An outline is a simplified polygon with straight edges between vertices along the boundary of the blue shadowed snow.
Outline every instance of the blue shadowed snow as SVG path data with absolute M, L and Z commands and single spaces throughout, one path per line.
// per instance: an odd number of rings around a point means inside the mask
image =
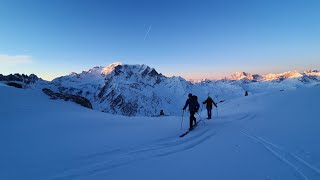
M 20 89 L 9 87 L 0 87 L 0 112 L 1 116 L 0 137 L 0 179 L 148 179 L 218 179 L 222 180 L 235 179 L 320 179 L 320 150 L 319 133 L 320 125 L 318 107 L 318 103 L 320 99 L 319 87 L 297 89 L 297 90 L 262 93 L 234 99 L 227 102 L 218 104 L 218 112 L 214 108 L 212 121 L 205 120 L 205 124 L 200 123 L 198 127 L 183 138 L 178 138 L 188 127 L 188 114 L 184 113 L 183 129 L 179 130 L 182 116 L 146 117 L 128 117 L 113 115 L 87 109 L 72 103 L 58 100 L 51 100 L 40 91 Z M 201 118 L 206 118 L 206 111 L 200 113 Z

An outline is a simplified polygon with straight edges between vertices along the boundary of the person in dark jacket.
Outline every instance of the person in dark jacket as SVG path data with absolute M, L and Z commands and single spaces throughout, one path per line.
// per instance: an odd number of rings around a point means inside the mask
M 212 99 L 209 95 L 208 98 L 202 103 L 205 104 L 206 104 L 206 106 L 208 117 L 207 119 L 211 119 L 212 106 L 213 104 L 216 108 L 217 106 L 217 105 Z
M 184 111 L 189 105 L 190 119 L 190 126 L 189 130 L 192 130 L 193 128 L 193 121 L 195 126 L 196 124 L 196 119 L 194 115 L 195 115 L 195 114 L 198 110 L 200 106 L 197 100 L 197 96 L 193 96 L 191 93 L 187 96 L 189 97 L 186 101 L 185 106 L 183 108 Z
M 163 111 L 164 110 L 160 110 L 160 116 L 161 116 L 165 115 Z

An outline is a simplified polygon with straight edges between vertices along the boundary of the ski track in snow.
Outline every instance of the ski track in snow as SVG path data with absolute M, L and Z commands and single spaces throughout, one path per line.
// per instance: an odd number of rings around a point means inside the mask
M 117 149 L 105 152 L 97 153 L 87 156 L 87 159 L 83 159 L 86 161 L 96 161 L 99 159 L 106 159 L 102 161 L 90 163 L 86 166 L 81 167 L 77 168 L 72 168 L 64 172 L 63 175 L 53 178 L 54 179 L 75 179 L 83 177 L 90 176 L 106 172 L 111 169 L 130 164 L 134 162 L 152 158 L 160 157 L 169 155 L 187 150 L 192 148 L 202 143 L 210 138 L 216 134 L 215 132 L 210 132 L 209 130 L 205 130 L 199 132 L 195 131 L 193 136 L 190 136 L 182 139 L 176 136 L 175 135 L 175 139 L 168 142 L 162 142 L 151 145 L 145 147 L 128 149 L 123 150 Z
M 200 136 L 208 131 L 209 130 L 205 130 L 202 132 L 198 134 L 200 135 L 196 136 L 193 136 L 176 141 L 174 140 L 177 140 L 177 135 L 172 136 L 165 138 L 159 139 L 147 144 L 137 145 L 139 146 L 134 146 L 126 148 L 117 148 L 110 150 L 95 153 L 83 156 L 78 159 L 79 160 L 89 161 L 98 158 L 102 158 L 108 156 L 112 156 L 114 155 L 127 153 L 128 154 L 133 154 L 156 150 L 163 149 L 167 148 L 171 146 L 177 146 L 177 145 L 185 143 Z M 172 140 L 170 141 L 167 140 Z
M 213 129 L 208 129 L 208 127 L 204 125 L 198 125 L 202 128 L 197 128 L 189 134 L 180 139 L 178 134 L 156 140 L 148 144 L 142 144 L 144 145 L 130 147 L 123 149 L 117 148 L 110 150 L 99 152 L 94 153 L 80 157 L 79 157 L 78 161 L 82 162 L 83 166 L 66 168 L 64 172 L 59 175 L 51 178 L 55 180 L 70 179 L 77 179 L 96 175 L 108 172 L 108 171 L 119 167 L 128 165 L 135 162 L 149 159 L 162 157 L 185 151 L 193 148 L 197 146 L 206 141 L 218 133 L 216 132 L 220 130 L 225 127 L 220 125 L 226 125 L 240 120 L 250 120 L 255 118 L 256 114 L 245 114 L 236 119 L 224 121 L 225 122 L 215 122 L 221 126 L 219 130 Z
M 286 150 L 283 148 L 261 137 L 247 133 L 248 132 L 241 131 L 242 134 L 256 142 L 261 144 L 264 148 L 277 158 L 288 166 L 292 168 L 298 176 L 300 178 L 305 180 L 320 179 L 320 170 L 316 167 L 312 165 L 295 154 Z
M 236 119 L 228 120 L 221 122 L 216 122 L 215 124 L 220 126 L 219 130 L 214 129 L 212 130 L 208 129 L 208 127 L 204 125 L 198 125 L 202 128 L 197 128 L 189 134 L 180 139 L 178 134 L 156 140 L 150 143 L 137 146 L 130 147 L 123 149 L 117 148 L 105 151 L 99 152 L 94 153 L 80 157 L 76 160 L 82 162 L 83 166 L 77 167 L 71 167 L 67 168 L 59 175 L 51 178 L 55 180 L 70 179 L 77 179 L 96 175 L 108 172 L 110 170 L 123 166 L 128 165 L 135 162 L 153 158 L 157 158 L 170 155 L 191 149 L 210 139 L 210 138 L 218 133 L 216 132 L 221 130 L 224 126 L 240 120 L 251 120 L 257 116 L 254 114 L 245 114 Z

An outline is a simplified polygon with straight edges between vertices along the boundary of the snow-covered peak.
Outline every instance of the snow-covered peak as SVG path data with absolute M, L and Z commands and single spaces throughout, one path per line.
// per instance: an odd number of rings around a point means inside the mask
M 150 68 L 149 66 L 142 64 L 143 65 L 136 64 L 138 65 L 130 65 L 124 64 L 121 62 L 115 62 L 105 67 L 101 66 L 97 66 L 92 68 L 87 71 L 83 71 L 79 74 L 75 73 L 74 72 L 69 75 L 71 76 L 84 77 L 84 76 L 88 77 L 89 76 L 100 77 L 104 77 L 108 75 L 118 75 L 119 73 L 124 74 L 134 74 L 138 75 L 139 74 L 145 76 L 146 74 L 153 75 L 158 75 L 154 68 Z
M 72 72 L 68 75 L 73 76 L 77 76 L 79 74 L 75 72 Z
M 104 67 L 102 66 L 96 66 L 86 71 L 82 71 L 80 74 L 73 72 L 69 75 L 60 77 L 53 80 L 54 83 L 58 82 L 62 83 L 67 82 L 67 83 L 72 82 L 70 83 L 85 84 L 104 84 L 104 82 L 106 78 L 108 79 L 113 77 L 117 77 L 119 81 L 120 80 L 122 81 L 125 79 L 129 80 L 128 79 L 132 78 L 136 80 L 139 79 L 147 77 L 159 77 L 163 75 L 158 73 L 155 69 L 143 64 L 144 65 L 130 65 L 124 64 L 120 62 L 116 62 Z M 147 80 L 145 81 L 147 81 L 151 80 L 147 78 Z
M 117 66 L 114 69 L 114 75 L 119 76 L 124 76 L 125 78 L 134 77 L 138 78 L 143 78 L 147 76 L 152 77 L 162 76 L 162 75 L 158 73 L 155 69 L 143 64 L 142 65 L 136 64 L 138 65 L 131 65 L 123 64 L 125 65 Z
M 308 70 L 303 73 L 306 74 L 308 76 L 319 76 L 320 78 L 320 72 L 317 70 Z
M 69 76 L 76 76 L 81 77 L 79 76 L 85 75 L 98 76 L 110 74 L 115 68 L 116 67 L 120 65 L 124 65 L 123 64 L 122 62 L 115 62 L 109 65 L 104 67 L 102 66 L 96 66 L 86 71 L 83 71 L 79 74 L 75 72 L 70 73 Z
M 103 68 L 102 67 L 101 74 L 102 74 L 106 75 L 111 73 L 117 66 L 122 65 L 124 64 L 121 62 L 115 62 L 111 64 Z
M 263 76 L 261 76 L 257 74 L 252 74 L 244 72 L 237 72 L 233 74 L 230 75 L 231 78 L 229 79 L 234 80 L 242 80 L 244 79 L 252 81 L 267 81 L 280 80 L 298 78 L 305 76 L 303 75 L 310 76 L 320 76 L 320 73 L 316 70 L 312 70 L 306 71 L 301 73 L 295 70 L 293 71 L 288 71 L 283 73 L 275 74 L 271 73 Z
M 298 78 L 303 76 L 302 74 L 297 71 L 289 71 L 279 74 L 269 74 L 265 76 L 264 75 L 264 80 L 268 81 L 273 80 L 285 79 L 292 78 Z
M 252 74 L 244 72 L 236 72 L 236 73 L 229 75 L 231 76 L 231 80 L 240 80 L 244 79 L 251 80 L 260 80 L 261 78 L 261 76 L 257 74 Z
M 244 72 L 237 72 L 233 74 L 231 74 L 231 79 L 235 80 L 239 80 L 245 78 L 246 78 L 251 75 L 251 74 Z
M 97 74 L 101 73 L 101 71 L 103 67 L 101 66 L 97 66 L 93 67 L 94 68 L 87 70 L 89 71 L 83 71 L 83 73 L 86 73 Z
M 65 76 L 61 76 L 64 77 L 70 77 L 68 76 L 72 77 L 76 77 L 78 78 L 83 75 L 87 75 L 89 74 L 93 75 L 97 75 L 101 74 L 101 71 L 103 67 L 101 66 L 96 66 L 86 71 L 82 71 L 81 73 L 71 72 L 69 75 Z

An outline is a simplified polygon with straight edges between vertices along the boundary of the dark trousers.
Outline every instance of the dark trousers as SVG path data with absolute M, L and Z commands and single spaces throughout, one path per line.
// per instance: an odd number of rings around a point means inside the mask
M 196 124 L 196 120 L 195 116 L 194 116 L 196 112 L 192 110 L 190 110 L 190 128 L 194 127 L 193 126 L 193 121 L 194 123 L 195 126 Z
M 208 119 L 211 119 L 211 116 L 212 108 L 208 108 L 207 106 L 207 109 Z

